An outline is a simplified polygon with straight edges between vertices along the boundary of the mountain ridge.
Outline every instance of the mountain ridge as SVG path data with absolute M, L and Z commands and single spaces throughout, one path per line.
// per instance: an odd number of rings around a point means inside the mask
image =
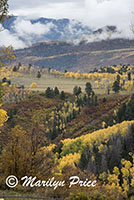
M 43 17 L 35 19 L 29 19 L 22 17 L 13 16 L 12 18 L 8 20 L 3 23 L 3 27 L 7 30 L 10 31 L 11 34 L 18 34 L 19 38 L 21 38 L 22 41 L 26 41 L 26 40 L 25 36 L 29 36 L 30 35 L 32 39 L 32 36 L 34 33 L 37 38 L 36 37 L 36 42 L 39 42 L 45 40 L 57 40 L 64 41 L 66 40 L 79 38 L 80 36 L 85 35 L 92 33 L 92 29 L 89 27 L 83 24 L 79 21 L 72 19 L 73 20 L 65 18 L 61 19 L 45 18 Z M 36 33 L 37 30 L 35 29 L 41 29 L 41 31 Z M 29 26 L 29 30 L 27 30 L 27 28 L 25 25 Z M 31 43 L 33 43 L 33 41 L 31 38 Z
M 104 66 L 118 64 L 122 63 L 123 64 L 134 64 L 134 40 L 120 39 L 115 39 L 111 40 L 105 40 L 96 42 L 88 43 L 84 41 L 80 42 L 77 46 L 73 43 L 69 42 L 58 41 L 48 42 L 43 42 L 35 44 L 34 43 L 31 47 L 15 51 L 16 58 L 16 62 L 21 62 L 25 64 L 32 63 L 30 64 L 37 65 L 37 66 L 55 69 L 62 71 L 66 69 L 66 70 L 70 70 L 75 71 L 80 70 L 84 72 L 88 72 L 97 68 Z

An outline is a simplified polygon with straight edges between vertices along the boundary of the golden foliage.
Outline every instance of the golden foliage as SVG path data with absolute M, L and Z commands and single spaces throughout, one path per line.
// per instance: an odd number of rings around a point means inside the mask
M 3 126 L 4 123 L 8 120 L 8 116 L 6 111 L 2 109 L 0 109 L 0 127 Z
M 3 66 L 4 64 L 2 63 L 6 61 L 7 62 L 8 62 L 14 59 L 15 59 L 14 52 L 14 50 L 12 46 L 8 46 L 8 47 L 3 46 L 0 51 L 0 65 Z
M 37 88 L 37 85 L 34 81 L 30 86 L 30 88 Z
M 75 168 L 75 164 L 79 164 L 78 163 L 80 159 L 80 154 L 78 153 L 71 154 L 73 153 L 69 154 L 58 160 L 59 163 L 57 168 L 59 172 L 62 172 L 62 170 L 66 165 L 67 167 L 67 165 Z
M 73 146 L 79 139 L 81 142 L 81 146 L 78 146 L 79 150 L 83 145 L 83 149 L 86 146 L 88 146 L 91 152 L 94 144 L 100 146 L 101 142 L 108 142 L 111 137 L 114 137 L 114 135 L 118 135 L 119 134 L 123 136 L 129 134 L 131 126 L 134 124 L 134 121 L 125 121 L 119 124 L 114 125 L 111 127 L 106 128 L 98 130 L 92 133 L 80 136 L 75 139 L 68 139 L 62 140 L 63 145 L 63 150 L 70 146 Z M 100 147 L 100 150 L 102 150 L 102 147 Z

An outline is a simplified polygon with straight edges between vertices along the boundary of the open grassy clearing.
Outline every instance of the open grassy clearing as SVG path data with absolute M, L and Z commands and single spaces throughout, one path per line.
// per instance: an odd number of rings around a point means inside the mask
M 54 75 L 48 74 L 42 74 L 41 78 L 36 78 L 36 75 L 34 74 L 29 74 L 23 73 L 22 76 L 18 77 L 13 77 L 12 80 L 13 83 L 17 83 L 19 85 L 23 85 L 27 88 L 31 90 L 40 91 L 44 92 L 47 88 L 48 87 L 54 88 L 55 87 L 59 87 L 57 88 L 61 91 L 63 90 L 68 93 L 73 93 L 73 88 L 76 86 L 80 86 L 82 90 L 82 92 L 85 92 L 85 85 L 88 81 L 89 82 L 91 83 L 94 90 L 96 94 L 102 96 L 107 95 L 106 92 L 106 90 L 104 89 L 99 88 L 99 89 L 95 87 L 94 82 L 94 81 L 87 79 L 86 79 L 66 78 Z M 133 91 L 120 91 L 120 95 L 126 95 L 131 93 Z M 36 82 L 38 87 L 35 89 L 31 89 L 30 86 L 33 82 Z M 111 92 L 111 93 L 115 94 L 112 92 Z
M 86 82 L 88 82 L 88 80 L 86 78 L 85 80 L 72 78 L 67 78 L 57 77 L 53 75 L 46 74 L 42 74 L 41 78 L 37 79 L 34 73 L 34 75 L 30 74 L 25 74 L 21 77 L 13 77 L 12 81 L 15 83 L 22 85 L 25 85 L 26 88 L 30 88 L 28 87 L 32 84 L 30 83 L 36 82 L 38 87 L 36 90 L 43 91 L 48 87 L 55 88 L 53 87 L 58 87 L 60 91 L 64 90 L 65 92 L 72 93 L 73 91 L 74 86 L 76 86 L 76 85 L 81 87 L 83 92 L 84 92 Z

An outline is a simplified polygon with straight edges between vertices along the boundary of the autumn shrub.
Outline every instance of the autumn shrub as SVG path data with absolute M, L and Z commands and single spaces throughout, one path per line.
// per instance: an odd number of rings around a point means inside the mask
M 30 88 L 37 88 L 37 85 L 34 81 L 30 86 Z
M 4 125 L 3 124 L 8 120 L 7 112 L 5 110 L 1 109 L 0 110 L 0 127 Z

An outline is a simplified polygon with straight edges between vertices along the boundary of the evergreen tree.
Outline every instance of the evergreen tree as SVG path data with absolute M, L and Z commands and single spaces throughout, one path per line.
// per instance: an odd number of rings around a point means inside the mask
M 65 99 L 65 95 L 64 91 L 61 91 L 60 97 L 63 101 Z
M 117 117 L 117 122 L 119 122 L 119 123 L 123 121 L 124 119 L 125 121 L 126 109 L 126 104 L 124 103 L 118 111 L 117 114 L 116 119 Z M 130 114 L 130 113 L 129 112 L 129 114 Z
M 42 77 L 41 76 L 40 70 L 39 72 L 38 70 L 37 77 L 38 78 Z
M 92 97 L 91 102 L 92 100 L 92 106 L 94 102 L 94 98 L 95 94 L 93 90 L 92 92 Z
M 118 81 L 116 79 L 114 83 L 113 82 L 112 90 L 116 93 L 118 93 L 120 89 L 120 86 Z
M 59 95 L 59 89 L 56 87 L 55 86 L 54 93 L 55 95 Z
M 3 84 L 5 82 L 7 82 L 7 78 L 5 76 L 2 80 Z
M 120 75 L 117 75 L 117 80 L 120 84 Z
M 98 99 L 96 95 L 95 97 L 95 106 L 99 105 L 98 104 Z
M 77 86 L 75 86 L 73 90 L 73 94 L 78 97 L 78 96 L 81 92 L 81 88 Z
M 90 82 L 88 82 L 86 83 L 85 92 L 87 93 L 88 97 L 90 97 L 92 93 L 92 87 Z
M 107 93 L 109 96 L 110 92 L 110 86 L 108 84 L 107 89 Z
M 53 96 L 53 90 L 49 87 L 47 88 L 45 93 L 47 98 L 52 98 Z
M 17 71 L 17 67 L 15 65 L 13 68 L 13 72 L 16 72 Z
M 78 89 L 77 95 L 81 94 L 82 93 L 81 88 L 80 86 Z
M 7 81 L 10 86 L 11 84 L 11 80 L 9 80 Z
M 103 99 L 103 103 L 105 103 L 107 101 L 105 97 Z
M 83 106 L 83 101 L 81 97 L 78 97 L 76 101 L 78 107 Z
M 77 95 L 78 86 L 75 86 L 73 90 L 73 94 L 76 95 Z
M 85 104 L 87 103 L 87 98 L 86 93 L 83 98 L 84 105 Z
M 131 81 L 131 73 L 129 71 L 128 76 L 128 80 Z

